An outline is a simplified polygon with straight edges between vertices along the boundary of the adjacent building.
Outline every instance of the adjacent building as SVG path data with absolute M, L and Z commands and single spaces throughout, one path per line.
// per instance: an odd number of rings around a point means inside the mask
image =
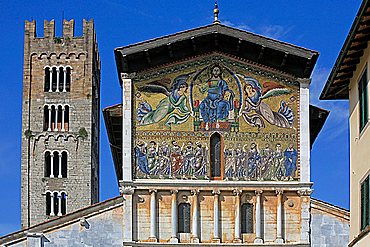
M 370 132 L 368 128 L 369 124 L 369 92 L 368 85 L 370 73 L 369 74 L 370 50 L 368 44 L 370 40 L 370 4 L 368 0 L 364 0 L 357 14 L 353 24 L 329 77 L 320 97 L 323 100 L 349 100 L 350 152 L 350 210 L 351 214 L 350 221 L 350 242 L 349 246 L 370 246 L 370 228 L 369 175 L 370 173 L 369 154 Z

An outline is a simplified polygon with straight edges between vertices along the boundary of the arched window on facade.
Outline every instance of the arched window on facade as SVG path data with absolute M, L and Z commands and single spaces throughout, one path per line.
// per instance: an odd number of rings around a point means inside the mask
M 50 69 L 51 68 L 47 67 L 43 70 L 45 71 L 44 80 L 44 92 L 49 92 L 50 88 Z
M 181 233 L 190 233 L 190 204 L 188 203 L 180 203 L 178 206 L 178 232 Z
M 215 133 L 211 136 L 210 141 L 210 148 L 211 168 L 211 177 L 214 178 L 221 178 L 221 174 L 222 156 L 221 158 L 222 153 L 221 140 L 221 136 L 219 133 Z
M 254 226 L 253 223 L 254 223 L 253 218 L 253 212 L 254 212 L 253 208 L 253 204 L 249 203 L 243 203 L 241 207 L 241 232 L 244 233 L 253 233 Z

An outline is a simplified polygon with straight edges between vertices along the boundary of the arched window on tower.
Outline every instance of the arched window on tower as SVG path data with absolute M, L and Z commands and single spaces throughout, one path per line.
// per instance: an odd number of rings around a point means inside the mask
M 50 106 L 46 105 L 44 107 L 44 120 L 43 129 L 44 131 L 50 131 L 51 129 L 51 128 L 50 126 L 50 130 L 49 130 L 49 126 L 50 118 L 48 118 L 52 116 L 49 116 L 49 107 Z
M 45 71 L 44 80 L 44 92 L 49 92 L 50 88 L 50 68 L 48 67 L 46 67 L 44 71 Z
M 222 157 L 222 142 L 221 136 L 220 134 L 216 132 L 211 136 L 210 141 L 210 149 L 211 169 L 211 177 L 214 178 L 221 178 L 222 174 L 221 175 Z
M 244 233 L 253 233 L 253 227 L 254 229 L 253 220 L 253 212 L 254 212 L 253 208 L 253 204 L 249 203 L 243 203 L 241 207 L 241 232 Z
M 60 131 L 62 130 L 62 121 L 63 109 L 61 108 L 64 108 L 60 105 L 58 105 L 57 108 L 57 115 L 58 113 L 57 120 L 57 130 Z
M 67 105 L 65 105 L 64 108 L 64 129 L 63 127 L 62 131 L 69 131 L 69 111 L 70 107 Z
M 71 84 L 71 69 L 72 68 L 68 67 L 66 69 L 66 75 L 65 73 L 66 78 L 65 78 L 66 80 L 65 83 L 66 81 L 65 86 L 65 90 L 66 92 L 70 92 Z
M 52 202 L 51 196 L 51 192 L 47 192 L 46 195 L 46 215 L 49 215 L 47 216 L 51 215 L 51 200 Z
M 52 171 L 52 175 L 54 175 L 51 177 L 58 177 L 59 171 L 59 153 L 58 151 L 54 151 L 53 154 L 52 158 L 53 160 L 52 169 L 51 167 Z
M 64 69 L 63 67 L 59 67 L 58 70 L 59 73 L 58 74 L 59 78 L 58 83 L 59 81 L 58 86 L 58 92 L 63 92 L 64 84 L 64 78 L 65 76 Z
M 63 215 L 67 214 L 66 213 L 66 204 L 67 196 L 65 192 L 62 192 L 61 195 L 61 212 L 59 212 Z
M 61 154 L 62 158 L 61 156 L 61 174 L 63 178 L 66 178 L 67 176 L 67 167 L 68 155 L 66 151 L 63 151 Z
M 58 68 L 54 67 L 52 69 L 51 81 L 52 81 L 51 85 L 52 83 L 52 92 L 56 92 L 57 90 L 57 77 L 58 79 L 57 73 L 57 69 Z
M 178 232 L 181 233 L 190 233 L 190 204 L 188 203 L 180 203 L 178 206 Z
M 44 176 L 46 177 L 50 177 L 51 175 L 51 155 L 49 151 L 46 151 L 44 155 L 44 161 L 45 165 L 44 166 Z

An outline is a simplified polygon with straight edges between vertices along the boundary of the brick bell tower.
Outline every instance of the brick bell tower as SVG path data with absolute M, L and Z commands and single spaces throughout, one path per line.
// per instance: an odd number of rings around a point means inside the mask
M 22 184 L 22 228 L 28 227 L 54 217 L 60 216 L 97 202 L 99 198 L 99 147 L 100 77 L 100 62 L 93 20 L 83 20 L 83 35 L 78 37 L 74 36 L 74 20 L 63 20 L 63 37 L 55 37 L 55 22 L 44 21 L 44 37 L 36 37 L 36 21 L 25 21 L 24 62 L 23 91 L 22 104 L 22 159 L 21 164 Z

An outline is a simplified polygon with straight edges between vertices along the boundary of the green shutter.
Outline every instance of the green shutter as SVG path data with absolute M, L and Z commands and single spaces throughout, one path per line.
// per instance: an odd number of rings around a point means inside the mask
M 368 176 L 363 182 L 361 185 L 361 230 L 364 230 L 369 224 L 370 226 L 370 211 L 369 194 L 370 192 L 369 187 L 369 183 L 370 181 Z
M 368 116 L 368 96 L 367 77 L 367 70 L 365 70 L 358 83 L 359 95 L 359 104 L 360 110 L 359 108 L 360 114 L 360 131 L 363 129 L 367 122 Z

